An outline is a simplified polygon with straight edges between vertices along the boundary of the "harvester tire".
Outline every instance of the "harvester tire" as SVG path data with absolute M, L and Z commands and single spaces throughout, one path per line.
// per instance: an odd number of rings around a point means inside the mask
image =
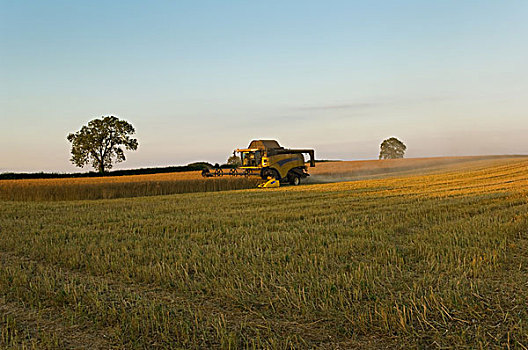
M 296 174 L 291 174 L 289 179 L 289 183 L 292 185 L 296 186 L 300 184 L 301 182 L 301 177 Z
M 261 178 L 265 180 L 267 180 L 269 177 L 274 178 L 278 180 L 280 179 L 280 175 L 277 170 L 270 168 L 266 168 L 262 170 L 261 174 Z

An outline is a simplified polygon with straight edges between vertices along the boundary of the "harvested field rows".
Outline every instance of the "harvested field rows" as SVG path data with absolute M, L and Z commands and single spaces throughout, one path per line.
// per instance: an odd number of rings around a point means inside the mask
M 48 348 L 290 348 L 527 348 L 528 340 L 528 159 L 511 159 L 500 164 L 433 175 L 311 185 L 265 190 L 247 190 L 108 200 L 56 202 L 0 202 L 0 345 Z

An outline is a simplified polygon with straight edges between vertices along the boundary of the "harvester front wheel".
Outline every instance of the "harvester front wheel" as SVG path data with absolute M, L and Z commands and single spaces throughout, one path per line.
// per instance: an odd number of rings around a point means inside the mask
M 277 170 L 269 168 L 266 168 L 262 170 L 261 174 L 261 178 L 265 180 L 267 180 L 269 177 L 274 178 L 278 180 L 280 179 L 280 176 Z

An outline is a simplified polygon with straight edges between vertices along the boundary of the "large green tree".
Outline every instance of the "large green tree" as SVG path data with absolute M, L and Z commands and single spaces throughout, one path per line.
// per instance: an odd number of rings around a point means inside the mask
M 396 138 L 392 137 L 381 142 L 380 149 L 379 159 L 392 159 L 403 158 L 407 148 L 405 144 Z
M 72 155 L 70 161 L 78 167 L 83 167 L 89 163 L 102 174 L 107 170 L 112 168 L 113 163 L 121 162 L 126 160 L 124 150 L 136 150 L 138 146 L 138 140 L 130 136 L 136 133 L 134 127 L 126 121 L 117 118 L 113 116 L 106 116 L 99 119 L 93 119 L 85 126 L 75 133 L 71 133 L 67 136 L 67 140 L 72 143 L 71 153 Z

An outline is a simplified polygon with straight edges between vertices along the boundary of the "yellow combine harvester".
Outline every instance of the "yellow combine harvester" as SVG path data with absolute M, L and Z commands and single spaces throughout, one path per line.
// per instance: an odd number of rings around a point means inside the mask
M 239 153 L 242 164 L 239 168 L 230 170 L 229 175 L 246 175 L 244 176 L 255 175 L 259 176 L 263 179 L 273 178 L 281 182 L 281 183 L 288 182 L 293 185 L 299 185 L 301 180 L 309 176 L 303 154 L 308 154 L 310 158 L 310 167 L 315 167 L 315 158 L 313 149 L 287 149 L 279 145 L 277 141 L 273 140 L 253 140 L 247 148 L 235 149 L 234 154 Z M 223 173 L 223 169 L 216 169 L 213 171 L 206 169 L 201 173 L 204 177 L 228 175 Z

